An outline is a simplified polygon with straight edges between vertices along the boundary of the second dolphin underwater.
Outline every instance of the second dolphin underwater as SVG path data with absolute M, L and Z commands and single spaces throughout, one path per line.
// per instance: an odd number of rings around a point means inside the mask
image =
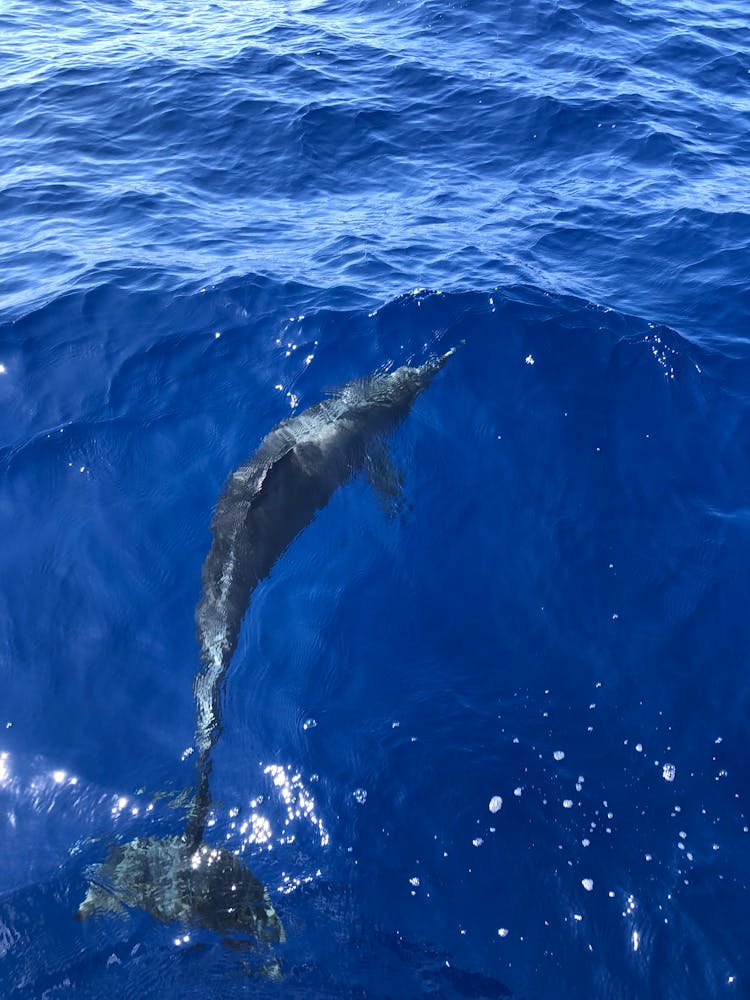
M 270 942 L 284 940 L 284 930 L 265 888 L 234 853 L 202 842 L 210 805 L 211 753 L 222 732 L 221 711 L 223 685 L 253 591 L 270 572 L 277 559 L 341 486 L 365 468 L 387 493 L 394 494 L 395 478 L 384 451 L 383 436 L 394 430 L 454 352 L 455 348 L 416 367 L 404 366 L 347 383 L 329 397 L 278 424 L 267 434 L 251 458 L 230 475 L 211 522 L 212 544 L 202 568 L 202 593 L 195 613 L 202 666 L 195 679 L 196 715 L 197 784 L 184 833 L 178 837 L 144 837 L 115 847 L 103 864 L 91 872 L 87 894 L 76 914 L 82 918 L 106 912 L 142 909 L 161 921 L 176 921 L 222 933 L 239 932 Z

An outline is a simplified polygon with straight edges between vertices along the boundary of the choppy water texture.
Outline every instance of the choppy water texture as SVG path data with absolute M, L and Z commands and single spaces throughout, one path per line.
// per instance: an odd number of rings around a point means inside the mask
M 0 12 L 0 990 L 4 997 L 337 997 L 696 998 L 750 995 L 749 727 L 750 403 L 749 309 L 750 35 L 746 9 L 727 2 L 333 3 L 10 2 Z M 194 928 L 160 925 L 144 914 L 81 924 L 73 919 L 89 869 L 116 839 L 179 833 L 186 815 L 175 796 L 194 781 L 195 610 L 211 511 L 225 479 L 278 420 L 319 400 L 327 388 L 389 364 L 417 361 L 466 340 L 392 439 L 408 503 L 390 518 L 362 480 L 343 487 L 257 588 L 229 675 L 208 842 L 240 852 L 269 889 L 289 939 L 276 947 L 283 984 L 250 973 L 263 960 Z

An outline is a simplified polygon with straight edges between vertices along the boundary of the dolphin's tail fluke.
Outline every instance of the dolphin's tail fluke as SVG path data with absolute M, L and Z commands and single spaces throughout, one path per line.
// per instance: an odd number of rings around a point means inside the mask
M 80 919 L 110 914 L 124 914 L 132 908 L 148 912 L 155 920 L 202 928 L 222 934 L 237 933 L 268 944 L 285 941 L 285 932 L 265 887 L 239 857 L 230 851 L 201 844 L 197 847 L 188 844 L 184 836 L 163 837 L 143 837 L 115 847 L 103 863 L 91 870 L 86 895 L 75 915 Z

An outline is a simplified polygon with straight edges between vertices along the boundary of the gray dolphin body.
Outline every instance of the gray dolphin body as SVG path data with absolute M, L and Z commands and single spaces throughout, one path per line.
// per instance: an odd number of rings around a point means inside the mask
M 284 930 L 264 887 L 230 851 L 208 849 L 203 840 L 210 799 L 211 753 L 221 733 L 221 704 L 224 681 L 254 588 L 269 574 L 276 560 L 340 487 L 365 467 L 384 490 L 394 495 L 395 478 L 383 455 L 381 439 L 407 415 L 415 401 L 456 349 L 416 367 L 405 366 L 346 384 L 329 398 L 278 424 L 268 433 L 248 462 L 231 474 L 211 521 L 212 545 L 202 567 L 202 593 L 195 613 L 202 666 L 195 679 L 197 727 L 196 736 L 198 780 L 185 831 L 181 837 L 144 838 L 116 847 L 94 877 L 77 915 L 83 917 L 124 907 L 144 908 L 159 920 L 174 920 L 219 931 L 234 929 L 267 941 L 284 940 Z

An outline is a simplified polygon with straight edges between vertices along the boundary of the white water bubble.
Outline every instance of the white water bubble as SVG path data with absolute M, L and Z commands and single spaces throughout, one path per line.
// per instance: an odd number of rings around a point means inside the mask
M 561 761 L 564 759 L 565 755 L 564 751 L 560 750 L 556 750 L 553 754 L 553 758 L 557 761 Z
M 676 773 L 676 769 L 675 765 L 668 763 L 664 763 L 662 770 L 662 774 L 665 781 L 672 782 L 675 780 Z
M 364 788 L 355 789 L 352 795 L 355 801 L 359 804 L 365 804 L 367 797 L 367 792 Z
M 587 877 L 583 878 L 581 883 L 583 887 L 586 891 L 590 892 L 594 889 L 594 884 L 593 879 Z
M 490 799 L 488 808 L 491 813 L 497 813 L 502 807 L 503 802 L 502 797 L 498 795 L 495 795 Z
M 567 809 L 573 808 L 572 807 L 574 802 L 570 799 L 566 799 L 564 800 L 563 801 L 563 807 Z
M 498 928 L 497 933 L 499 937 L 503 938 L 507 937 L 509 932 L 507 928 L 501 927 L 502 928 Z

